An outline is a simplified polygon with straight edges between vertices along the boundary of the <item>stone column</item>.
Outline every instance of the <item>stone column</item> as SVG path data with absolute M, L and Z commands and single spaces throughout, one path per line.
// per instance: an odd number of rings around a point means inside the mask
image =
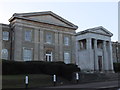
M 39 39 L 39 30 L 35 29 L 34 32 L 34 51 L 33 55 L 34 53 L 33 57 L 34 55 L 34 60 L 37 61 L 38 61 L 38 43 L 39 45 L 38 41 L 39 43 L 38 37 Z
M 55 61 L 59 61 L 59 57 L 58 59 L 59 54 L 58 56 L 59 50 L 58 51 L 59 48 L 58 44 L 59 44 L 58 36 L 58 32 L 55 32 Z
M 97 47 L 97 39 L 94 39 L 94 62 L 95 66 L 94 64 L 95 68 L 94 66 L 96 72 L 97 70 L 98 72 L 98 60 Z
M 63 34 L 61 33 L 59 33 L 59 59 L 60 61 L 64 61 L 63 58 Z
M 91 48 L 92 50 L 91 38 L 87 38 L 87 48 L 89 60 L 88 59 L 89 67 L 88 69 L 92 71 L 94 70 L 94 68 L 92 60 L 92 55 L 91 50 L 92 52 Z
M 40 51 L 39 49 L 40 55 L 40 60 L 43 61 L 44 61 L 44 33 L 42 29 L 40 29 Z
M 109 49 L 109 70 L 113 72 L 113 63 L 112 50 L 112 45 L 110 40 L 109 42 L 109 47 L 108 45 Z
M 106 72 L 108 69 L 108 65 L 107 56 L 106 45 L 106 41 L 103 41 L 103 68 Z

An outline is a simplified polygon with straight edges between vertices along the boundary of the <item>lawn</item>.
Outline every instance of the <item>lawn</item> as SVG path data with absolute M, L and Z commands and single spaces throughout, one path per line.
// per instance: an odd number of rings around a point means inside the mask
M 40 87 L 44 87 L 53 86 L 52 77 L 53 76 L 42 74 L 32 74 L 28 75 L 29 77 L 29 83 L 28 87 L 31 88 Z M 3 90 L 5 88 L 25 88 L 25 75 L 5 75 L 3 76 L 2 77 L 2 86 Z M 66 84 L 71 83 L 67 80 L 59 77 L 58 79 L 57 77 L 57 85 Z
M 25 86 L 25 75 L 6 75 L 2 76 L 2 88 L 24 88 Z M 36 74 L 34 75 L 28 75 L 29 77 L 29 86 L 27 86 L 31 88 L 32 87 L 40 87 L 49 86 L 53 85 L 52 80 L 52 76 L 48 75 L 40 74 Z

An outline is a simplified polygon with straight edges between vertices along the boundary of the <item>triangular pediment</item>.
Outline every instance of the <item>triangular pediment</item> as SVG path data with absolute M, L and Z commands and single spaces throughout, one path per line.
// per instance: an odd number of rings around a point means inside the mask
M 65 22 L 62 21 L 51 15 L 40 15 L 36 16 L 31 16 L 27 17 L 29 18 L 40 21 L 40 22 L 44 22 L 53 24 L 57 24 L 58 25 L 70 27 L 70 25 L 65 23 Z
M 24 13 L 14 14 L 13 17 L 8 21 L 11 21 L 15 18 L 27 19 L 28 20 L 36 21 L 44 23 L 51 24 L 59 26 L 68 27 L 68 28 L 77 29 L 78 27 L 70 22 L 61 17 L 54 13 L 50 11 L 46 11 L 48 12 L 38 12 L 28 13 Z
M 110 36 L 114 35 L 106 29 L 104 27 L 100 26 L 101 27 L 97 27 L 90 30 L 91 32 L 101 34 Z
M 78 35 L 81 34 L 90 33 L 99 34 L 103 35 L 110 36 L 110 37 L 114 35 L 113 34 L 103 27 L 102 26 L 98 26 L 100 27 L 90 28 L 88 29 L 77 33 Z

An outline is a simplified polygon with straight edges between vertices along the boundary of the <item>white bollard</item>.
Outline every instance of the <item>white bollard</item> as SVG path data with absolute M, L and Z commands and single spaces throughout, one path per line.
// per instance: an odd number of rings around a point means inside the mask
M 29 79 L 27 75 L 25 78 L 25 83 L 27 89 L 28 87 Z
M 80 74 L 76 73 L 76 80 L 78 84 L 79 79 L 79 75 Z
M 53 77 L 54 87 L 56 84 L 56 75 L 53 75 Z

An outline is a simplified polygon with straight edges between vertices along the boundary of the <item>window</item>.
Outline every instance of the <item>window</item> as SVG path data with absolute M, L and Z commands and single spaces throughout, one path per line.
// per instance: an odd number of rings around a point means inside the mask
M 26 30 L 25 33 L 25 41 L 32 41 L 32 31 L 30 30 Z
M 86 40 L 80 40 L 79 42 L 80 46 L 80 50 L 82 50 L 86 49 Z
M 51 33 L 47 33 L 46 36 L 46 43 L 51 44 L 52 44 L 52 38 L 53 40 L 52 35 Z
M 23 48 L 23 60 L 26 61 L 31 61 L 32 59 L 32 49 L 27 49 Z
M 3 31 L 3 37 L 2 35 L 3 39 L 4 40 L 9 40 L 9 32 L 5 31 Z
M 2 59 L 8 60 L 8 50 L 6 49 L 2 49 Z
M 64 52 L 64 61 L 66 64 L 70 63 L 70 53 L 68 52 Z
M 53 58 L 52 53 L 52 51 L 48 51 L 50 50 L 46 51 L 46 61 L 51 62 L 52 62 Z
M 64 45 L 67 45 L 68 47 L 69 43 L 69 37 L 65 36 L 64 39 Z

